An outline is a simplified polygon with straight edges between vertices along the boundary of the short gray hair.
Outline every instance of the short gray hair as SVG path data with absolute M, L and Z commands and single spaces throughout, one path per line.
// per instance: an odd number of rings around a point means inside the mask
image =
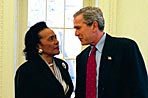
M 98 25 L 100 30 L 103 31 L 104 29 L 104 23 L 105 25 L 104 20 L 103 14 L 100 8 L 96 7 L 86 6 L 88 7 L 85 7 L 76 12 L 73 16 L 74 18 L 79 15 L 82 14 L 84 19 L 84 23 L 85 23 L 89 26 L 90 24 L 91 26 L 93 22 L 96 21 L 97 21 Z

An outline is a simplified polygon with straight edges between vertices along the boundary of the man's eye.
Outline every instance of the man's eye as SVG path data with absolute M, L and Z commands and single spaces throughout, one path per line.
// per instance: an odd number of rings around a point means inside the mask
M 80 29 L 80 27 L 76 28 L 79 29 Z

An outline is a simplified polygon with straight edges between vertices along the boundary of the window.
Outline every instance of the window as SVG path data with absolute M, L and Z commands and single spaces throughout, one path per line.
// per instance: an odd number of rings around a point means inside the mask
M 39 21 L 46 21 L 48 27 L 52 28 L 57 35 L 57 37 L 59 41 L 60 50 L 60 54 L 56 57 L 58 57 L 65 60 L 68 63 L 69 67 L 69 71 L 75 88 L 75 66 L 76 62 L 75 59 L 76 55 L 80 53 L 81 51 L 81 44 L 77 37 L 75 35 L 73 27 L 73 14 L 82 7 L 83 3 L 83 0 L 28 0 L 28 28 L 34 24 Z

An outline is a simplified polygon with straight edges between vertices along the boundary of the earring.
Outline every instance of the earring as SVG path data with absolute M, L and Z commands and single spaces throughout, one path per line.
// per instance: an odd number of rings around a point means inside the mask
M 39 54 L 43 53 L 43 51 L 44 50 L 40 49 L 38 51 Z

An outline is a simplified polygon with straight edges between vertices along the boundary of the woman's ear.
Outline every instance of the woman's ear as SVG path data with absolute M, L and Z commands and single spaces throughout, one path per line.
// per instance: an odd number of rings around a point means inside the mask
M 42 54 L 43 52 L 43 50 L 39 48 L 38 51 L 39 54 Z
M 37 44 L 36 50 L 37 49 L 38 49 L 38 53 L 41 54 L 43 53 L 43 51 L 40 44 Z
M 36 49 L 41 49 L 41 45 L 39 44 L 37 44 Z
M 39 49 L 39 44 L 37 44 L 36 49 Z

